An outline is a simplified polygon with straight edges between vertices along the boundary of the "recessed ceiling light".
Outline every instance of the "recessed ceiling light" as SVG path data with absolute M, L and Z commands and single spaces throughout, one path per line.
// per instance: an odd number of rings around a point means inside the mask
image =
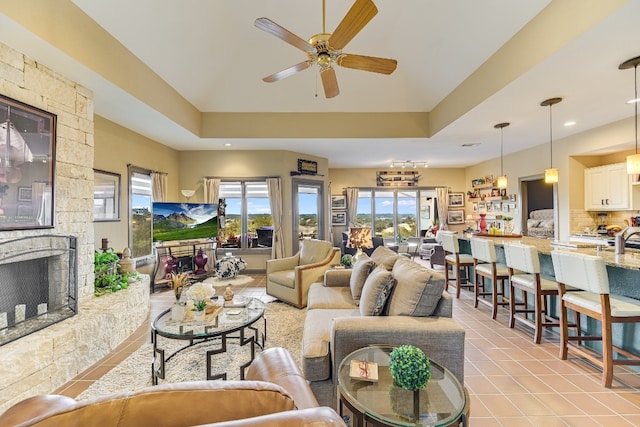
M 564 126 L 567 127 L 573 126 L 577 124 L 577 122 L 575 121 L 568 121 L 564 123 Z
M 465 147 L 471 147 L 476 146 L 481 144 L 479 143 L 465 143 L 460 146 Z
M 226 147 L 230 147 L 231 145 L 231 143 L 225 143 L 224 146 Z

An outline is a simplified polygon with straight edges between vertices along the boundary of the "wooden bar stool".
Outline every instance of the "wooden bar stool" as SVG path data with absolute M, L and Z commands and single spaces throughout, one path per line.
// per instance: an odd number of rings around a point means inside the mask
M 609 284 L 605 263 L 602 257 L 555 250 L 551 252 L 557 282 L 559 283 L 560 300 L 561 340 L 560 358 L 566 360 L 569 349 L 603 369 L 602 384 L 609 389 L 612 385 L 614 365 L 640 365 L 640 356 L 613 345 L 612 324 L 636 323 L 640 322 L 640 301 L 622 296 L 610 295 Z M 601 322 L 601 336 L 583 335 L 581 328 L 577 328 L 576 335 L 569 335 L 567 310 L 573 310 L 577 316 L 583 314 Z M 602 341 L 602 356 L 590 348 L 581 344 L 586 341 Z M 614 353 L 624 356 L 626 359 L 614 359 Z M 567 286 L 574 287 L 577 291 L 567 292 Z
M 438 235 L 442 240 L 442 246 L 445 252 L 445 291 L 450 284 L 456 287 L 456 298 L 460 298 L 460 289 L 463 287 L 470 289 L 475 286 L 470 279 L 470 269 L 474 264 L 474 260 L 472 256 L 468 254 L 460 254 L 459 249 L 458 239 L 454 232 L 442 231 Z M 449 266 L 453 267 L 451 272 L 455 272 L 455 281 L 449 279 Z M 462 276 L 463 270 L 466 274 L 466 283 L 463 283 Z
M 474 259 L 475 283 L 475 300 L 474 307 L 478 308 L 478 302 L 488 305 L 492 310 L 492 318 L 496 319 L 498 306 L 505 306 L 509 304 L 508 299 L 505 298 L 505 283 L 509 278 L 509 271 L 506 265 L 501 263 L 497 263 L 497 259 L 494 242 L 490 239 L 487 239 L 474 237 L 470 240 L 472 256 Z M 491 280 L 491 291 L 487 291 L 485 285 L 486 279 Z M 487 300 L 485 296 L 491 296 L 491 300 Z
M 548 315 L 548 297 L 559 294 L 557 282 L 541 277 L 540 272 L 540 263 L 537 249 L 533 246 L 514 243 L 504 245 L 506 264 L 509 270 L 510 295 L 509 302 L 510 312 L 509 327 L 513 329 L 516 320 L 535 329 L 534 342 L 538 345 L 541 341 L 542 327 L 560 326 L 560 322 Z M 528 307 L 528 294 L 532 295 L 534 299 L 533 310 Z M 520 290 L 522 298 L 521 302 L 516 301 L 516 289 Z M 529 313 L 534 315 L 533 320 L 529 318 Z

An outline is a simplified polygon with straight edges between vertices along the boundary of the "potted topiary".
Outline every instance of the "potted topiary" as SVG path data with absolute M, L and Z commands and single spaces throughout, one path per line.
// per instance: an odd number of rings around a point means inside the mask
M 420 410 L 419 405 L 420 401 L 419 394 L 419 390 L 427 386 L 431 378 L 431 366 L 428 357 L 417 347 L 410 345 L 401 345 L 391 350 L 389 361 L 389 368 L 394 381 L 394 386 L 390 389 L 390 394 L 392 405 L 397 413 L 415 421 L 419 419 Z M 401 398 L 402 393 L 402 389 L 412 391 L 413 393 L 413 406 L 412 410 L 404 407 L 403 403 L 408 400 Z
M 349 268 L 351 268 L 353 264 L 353 256 L 350 254 L 344 254 L 341 259 L 341 263 L 344 267 Z

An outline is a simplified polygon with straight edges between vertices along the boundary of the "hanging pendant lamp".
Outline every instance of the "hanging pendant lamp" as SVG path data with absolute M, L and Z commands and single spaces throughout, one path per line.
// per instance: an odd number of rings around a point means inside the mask
M 503 128 L 508 126 L 511 124 L 507 122 L 503 123 L 495 124 L 494 128 L 500 129 L 501 153 L 501 164 L 500 175 L 497 179 L 497 188 L 507 188 L 508 182 L 506 175 L 503 172 Z
M 640 155 L 638 152 L 638 104 L 640 101 L 638 97 L 637 72 L 637 68 L 640 63 L 640 56 L 628 60 L 619 65 L 619 70 L 624 70 L 633 67 L 634 69 L 634 99 L 628 102 L 634 103 L 635 129 L 635 154 L 626 157 L 627 174 L 640 174 Z
M 549 119 L 550 141 L 550 168 L 545 169 L 545 183 L 553 184 L 558 182 L 558 169 L 553 166 L 553 148 L 552 115 L 552 106 L 562 101 L 562 98 L 557 97 L 545 100 L 540 103 L 540 106 L 549 106 Z

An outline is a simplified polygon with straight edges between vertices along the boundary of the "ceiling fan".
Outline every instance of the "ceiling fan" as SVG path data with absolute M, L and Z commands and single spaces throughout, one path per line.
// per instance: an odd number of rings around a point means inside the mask
M 396 59 L 391 59 L 343 53 L 342 50 L 364 27 L 379 12 L 371 0 L 356 0 L 352 6 L 333 33 L 326 33 L 325 28 L 325 0 L 322 1 L 322 32 L 313 36 L 307 42 L 264 16 L 255 20 L 256 27 L 277 37 L 295 47 L 306 52 L 308 59 L 285 69 L 263 78 L 262 80 L 269 83 L 278 81 L 308 68 L 316 63 L 320 69 L 320 74 L 326 98 L 332 98 L 340 94 L 334 68 L 335 64 L 348 68 L 386 74 L 390 74 L 396 69 L 397 63 Z

